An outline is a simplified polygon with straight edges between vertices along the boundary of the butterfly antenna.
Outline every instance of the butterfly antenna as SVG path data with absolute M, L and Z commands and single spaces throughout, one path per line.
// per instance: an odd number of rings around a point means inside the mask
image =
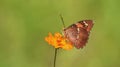
M 60 13 L 60 17 L 63 24 L 64 29 L 65 28 L 65 24 L 62 16 Z

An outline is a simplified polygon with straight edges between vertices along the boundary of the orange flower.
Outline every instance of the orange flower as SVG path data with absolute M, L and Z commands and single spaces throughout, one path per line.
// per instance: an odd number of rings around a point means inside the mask
M 69 50 L 73 48 L 72 44 L 65 39 L 67 38 L 63 37 L 60 33 L 56 33 L 55 32 L 54 37 L 50 32 L 47 38 L 46 36 L 45 39 L 48 43 L 56 48 L 62 48 L 66 50 Z

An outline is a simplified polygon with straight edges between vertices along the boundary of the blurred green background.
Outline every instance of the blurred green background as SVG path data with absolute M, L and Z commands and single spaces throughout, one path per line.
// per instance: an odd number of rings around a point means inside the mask
M 48 34 L 48 32 L 53 32 L 51 33 L 58 32 L 62 32 L 63 26 L 60 19 L 59 15 L 60 13 L 64 16 L 65 25 L 68 26 L 80 20 L 89 19 L 95 20 L 94 21 L 94 26 L 91 32 L 90 38 L 89 41 L 86 46 L 82 49 L 77 50 L 75 48 L 69 51 L 68 51 L 61 49 L 58 51 L 57 58 L 56 67 L 120 67 L 120 38 L 119 40 L 120 34 L 120 0 L 0 0 L 0 67 L 53 67 L 54 48 L 47 43 L 44 39 Z

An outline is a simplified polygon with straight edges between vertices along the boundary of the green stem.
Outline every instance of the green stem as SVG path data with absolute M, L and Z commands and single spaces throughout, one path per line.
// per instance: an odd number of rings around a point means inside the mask
M 54 67 L 56 67 L 56 62 L 57 50 L 59 49 L 55 48 L 55 52 L 54 59 Z

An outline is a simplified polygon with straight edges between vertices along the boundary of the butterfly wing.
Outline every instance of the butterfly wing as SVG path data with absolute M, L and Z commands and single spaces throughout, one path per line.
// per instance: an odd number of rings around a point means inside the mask
M 86 29 L 86 31 L 90 32 L 91 28 L 92 30 L 93 25 L 94 25 L 92 20 L 82 20 L 84 21 L 80 21 L 76 23 L 77 27 L 81 28 Z
M 76 36 L 76 41 L 74 43 L 75 47 L 79 49 L 79 48 L 83 48 L 83 45 L 84 47 L 86 43 L 87 43 L 89 35 L 87 31 L 85 29 L 79 28 L 77 28 L 81 31 L 78 32 L 77 38 Z
M 73 44 L 74 44 L 74 40 L 75 41 L 78 34 L 77 32 L 77 28 L 76 30 L 77 26 L 74 24 L 64 29 L 63 34 L 64 32 L 64 35 L 68 40 L 69 41 Z

